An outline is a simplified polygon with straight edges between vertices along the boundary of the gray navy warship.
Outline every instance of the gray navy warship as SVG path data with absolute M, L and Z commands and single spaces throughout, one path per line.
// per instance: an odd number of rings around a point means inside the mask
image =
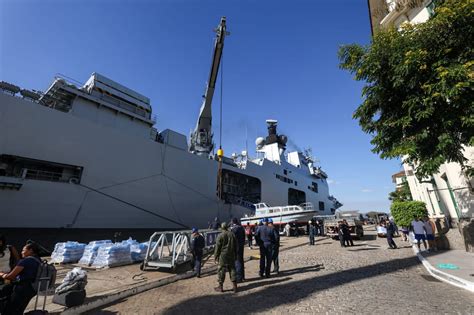
M 214 154 L 211 106 L 226 34 L 226 20 L 222 18 L 217 30 L 209 79 L 196 126 L 188 141 L 186 136 L 170 129 L 158 131 L 155 127 L 150 99 L 102 75 L 94 72 L 84 85 L 75 84 L 63 77 L 57 77 L 45 92 L 26 90 L 5 81 L 0 82 L 0 204 L 1 211 L 0 231 L 15 231 L 21 235 L 41 231 L 53 238 L 89 239 L 122 231 L 148 232 L 152 230 L 182 229 L 194 226 L 205 227 L 216 217 L 222 221 L 251 214 L 256 203 L 264 202 L 269 205 L 296 205 L 310 202 L 322 214 L 332 214 L 341 205 L 329 192 L 326 173 L 314 164 L 313 158 L 302 152 L 286 152 L 287 137 L 277 134 L 277 120 L 267 120 L 268 136 L 256 138 L 256 157 L 250 157 L 247 151 L 227 157 Z

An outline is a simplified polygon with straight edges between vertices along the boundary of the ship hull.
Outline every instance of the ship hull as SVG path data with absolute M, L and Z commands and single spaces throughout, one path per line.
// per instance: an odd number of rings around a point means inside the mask
M 53 109 L 16 97 L 0 93 L 0 154 L 78 166 L 83 169 L 80 182 L 58 182 L 21 178 L 0 177 L 0 182 L 12 180 L 19 185 L 20 189 L 0 189 L 0 208 L 2 215 L 0 230 L 17 231 L 42 231 L 48 234 L 66 235 L 71 231 L 71 239 L 80 239 L 82 235 L 95 234 L 89 231 L 106 231 L 102 235 L 111 238 L 113 233 L 123 231 L 149 231 L 197 227 L 205 229 L 217 216 L 221 222 L 251 214 L 250 210 L 239 205 L 226 203 L 218 198 L 216 191 L 219 165 L 217 161 L 192 154 L 182 148 L 139 136 L 130 131 L 125 132 L 111 122 L 102 122 L 92 117 L 87 119 Z M 270 204 L 288 204 L 288 185 L 274 176 L 282 172 L 282 166 L 265 160 L 262 165 L 249 163 L 245 169 L 225 164 L 223 169 L 255 178 L 261 183 L 260 199 Z M 327 203 L 327 185 L 321 185 L 318 194 L 307 193 L 307 200 L 316 204 L 323 199 Z M 314 179 L 299 173 L 295 168 L 293 174 L 294 182 L 305 189 Z M 331 213 L 328 206 L 325 213 Z M 94 239 L 88 235 L 87 240 Z

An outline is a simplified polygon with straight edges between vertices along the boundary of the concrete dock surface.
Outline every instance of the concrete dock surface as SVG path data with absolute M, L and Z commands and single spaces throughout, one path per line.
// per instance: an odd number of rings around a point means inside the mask
M 280 257 L 280 274 L 262 280 L 258 275 L 258 249 L 245 247 L 246 266 L 246 281 L 239 285 L 239 292 L 234 294 L 230 292 L 231 284 L 228 278 L 224 286 L 226 293 L 218 293 L 213 290 L 217 283 L 213 258 L 204 264 L 203 278 L 195 278 L 191 271 L 181 270 L 176 274 L 169 271 L 141 271 L 138 264 L 98 270 L 87 268 L 88 274 L 87 296 L 85 305 L 71 309 L 52 303 L 52 296 L 47 296 L 45 309 L 50 313 L 70 313 L 109 314 L 173 314 L 194 312 L 219 313 L 225 312 L 232 313 L 327 313 L 373 313 L 385 310 L 391 305 L 396 306 L 399 311 L 423 313 L 433 312 L 470 314 L 474 313 L 474 294 L 443 282 L 431 276 L 423 267 L 414 253 L 410 244 L 395 238 L 399 249 L 389 250 L 385 239 L 377 238 L 372 228 L 367 226 L 365 238 L 354 241 L 356 246 L 341 248 L 339 242 L 326 237 L 316 237 L 316 246 L 309 246 L 307 236 L 283 238 Z M 422 253 L 433 266 L 443 263 L 455 264 L 459 269 L 443 271 L 454 273 L 458 276 L 472 278 L 473 259 L 466 262 L 464 253 L 440 252 Z M 57 285 L 61 283 L 66 273 L 77 265 L 76 264 L 57 265 L 58 270 Z M 27 310 L 33 309 L 35 303 L 33 298 Z M 40 308 L 44 298 L 40 297 Z

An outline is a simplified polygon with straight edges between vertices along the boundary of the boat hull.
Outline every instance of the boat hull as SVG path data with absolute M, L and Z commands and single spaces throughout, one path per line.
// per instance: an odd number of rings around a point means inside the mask
M 273 220 L 273 225 L 285 225 L 288 223 L 306 223 L 310 220 L 315 216 L 316 216 L 317 212 L 313 210 L 309 211 L 303 211 L 295 213 L 290 213 L 277 215 L 255 216 L 249 217 L 245 217 L 241 218 L 241 225 L 247 225 L 248 222 L 252 226 L 258 224 L 259 221 L 265 218 Z

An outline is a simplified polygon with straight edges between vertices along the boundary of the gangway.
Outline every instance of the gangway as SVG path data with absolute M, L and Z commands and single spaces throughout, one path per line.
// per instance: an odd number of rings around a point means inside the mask
M 191 230 L 183 230 L 179 231 L 172 231 L 156 232 L 149 238 L 148 247 L 145 258 L 140 267 L 141 270 L 167 268 L 175 271 L 179 265 L 191 262 L 192 256 L 190 249 L 190 244 L 192 232 Z M 202 253 L 205 255 L 213 251 L 219 231 L 211 230 L 204 230 L 200 232 L 203 236 L 205 240 L 205 247 Z

